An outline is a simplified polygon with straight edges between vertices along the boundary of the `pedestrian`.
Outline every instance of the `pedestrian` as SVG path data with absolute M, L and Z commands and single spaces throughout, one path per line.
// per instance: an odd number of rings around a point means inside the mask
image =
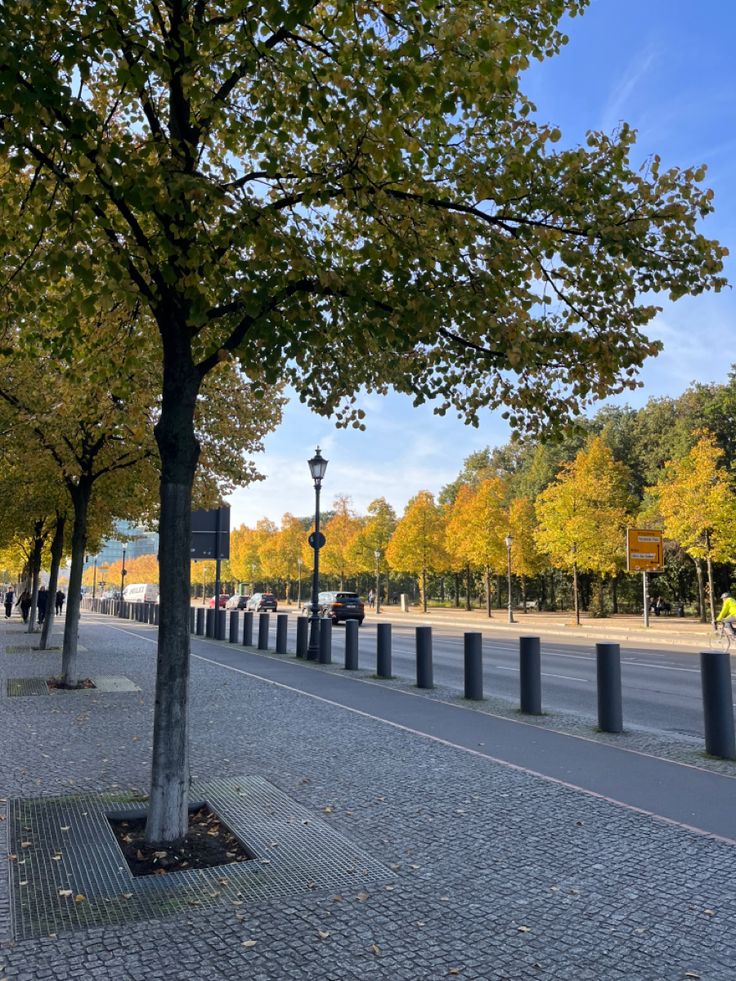
M 41 586 L 38 592 L 37 599 L 38 621 L 39 625 L 43 624 L 46 615 L 48 602 L 48 594 L 45 586 Z
M 55 606 L 56 614 L 61 615 L 65 599 L 65 593 L 59 589 L 56 594 L 55 601 Z
M 368 599 L 369 607 L 373 609 L 375 598 L 375 596 L 373 590 L 371 589 L 368 594 Z
M 21 594 L 15 606 L 20 606 L 22 618 L 24 623 L 27 622 L 32 600 L 31 592 L 25 589 Z
M 14 604 L 15 596 L 13 588 L 9 587 L 4 596 L 5 614 L 5 618 L 7 619 L 11 618 L 12 608 Z

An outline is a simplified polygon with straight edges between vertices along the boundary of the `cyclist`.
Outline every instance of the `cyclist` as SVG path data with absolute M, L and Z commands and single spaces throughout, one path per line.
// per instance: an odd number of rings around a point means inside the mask
M 734 635 L 736 635 L 736 600 L 732 597 L 730 592 L 725 592 L 720 596 L 723 603 L 722 608 L 717 618 L 717 622 L 723 622 L 726 628 Z

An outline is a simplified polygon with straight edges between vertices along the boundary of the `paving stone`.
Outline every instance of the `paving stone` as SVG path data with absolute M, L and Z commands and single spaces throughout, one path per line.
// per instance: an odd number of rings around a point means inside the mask
M 9 978 L 104 978 L 143 981 L 195 979 L 348 979 L 370 977 L 424 981 L 449 977 L 450 968 L 460 968 L 459 978 L 561 981 L 677 981 L 693 970 L 706 981 L 734 981 L 736 906 L 733 887 L 733 846 L 649 818 L 496 763 L 424 739 L 308 697 L 192 659 L 191 769 L 202 780 L 226 780 L 241 774 L 259 775 L 396 875 L 395 888 L 330 891 L 253 901 L 235 909 L 195 909 L 146 922 L 94 928 L 0 947 L 0 960 Z M 83 620 L 81 632 L 89 652 L 80 656 L 80 675 L 125 675 L 142 689 L 137 694 L 88 692 L 83 699 L 2 698 L 3 796 L 30 798 L 147 790 L 156 647 L 126 632 Z M 0 941 L 11 936 L 7 881 L 0 876 Z M 3 682 L 14 660 L 0 657 Z M 7 821 L 0 823 L 0 849 L 4 846 Z

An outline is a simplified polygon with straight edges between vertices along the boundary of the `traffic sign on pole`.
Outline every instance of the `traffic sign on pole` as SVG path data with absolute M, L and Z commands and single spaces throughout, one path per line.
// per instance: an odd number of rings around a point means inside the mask
M 660 530 L 627 528 L 627 571 L 632 573 L 645 572 L 659 572 L 664 571 L 664 557 L 663 534 Z

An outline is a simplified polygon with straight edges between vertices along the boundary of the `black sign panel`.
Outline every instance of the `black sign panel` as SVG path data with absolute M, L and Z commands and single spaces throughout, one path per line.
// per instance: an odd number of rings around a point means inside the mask
M 209 510 L 199 509 L 192 512 L 191 519 L 191 549 L 190 554 L 192 559 L 229 559 L 230 551 L 230 509 L 228 505 L 217 509 Z
M 320 548 L 324 547 L 326 540 L 324 535 L 320 531 L 319 533 L 311 532 L 308 538 L 308 543 L 313 549 Z

